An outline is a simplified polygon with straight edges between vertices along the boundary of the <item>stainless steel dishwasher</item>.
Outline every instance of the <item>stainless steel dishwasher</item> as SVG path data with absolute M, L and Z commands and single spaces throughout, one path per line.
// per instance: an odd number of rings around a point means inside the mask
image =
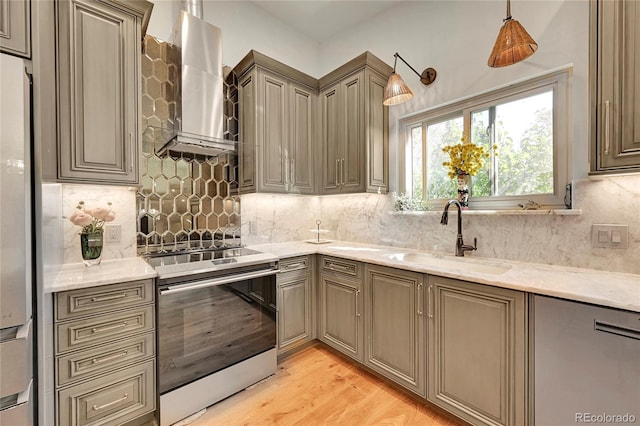
M 535 320 L 535 426 L 558 426 L 585 423 L 597 424 L 640 423 L 640 313 L 619 310 L 542 296 L 535 296 L 534 310 Z

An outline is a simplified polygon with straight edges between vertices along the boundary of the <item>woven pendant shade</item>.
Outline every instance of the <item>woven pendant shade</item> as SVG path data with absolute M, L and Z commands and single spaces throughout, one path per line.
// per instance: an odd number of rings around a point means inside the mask
M 496 40 L 488 61 L 488 67 L 502 67 L 514 64 L 527 58 L 533 54 L 538 48 L 537 44 L 520 23 L 512 18 L 510 7 L 510 0 L 507 0 L 506 18 Z
M 492 51 L 488 60 L 489 67 L 502 67 L 514 64 L 527 58 L 533 54 L 538 48 L 537 44 L 518 21 L 511 19 L 507 19 L 500 30 Z
M 384 99 L 383 104 L 387 106 L 392 105 L 398 104 L 407 101 L 413 97 L 413 93 L 400 76 L 394 72 L 390 77 L 384 90 Z

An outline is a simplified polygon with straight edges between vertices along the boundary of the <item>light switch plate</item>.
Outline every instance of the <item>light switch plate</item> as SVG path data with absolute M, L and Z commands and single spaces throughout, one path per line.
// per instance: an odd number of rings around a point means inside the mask
M 592 224 L 592 248 L 611 248 L 628 249 L 628 225 L 612 224 Z
M 121 225 L 106 225 L 105 228 L 105 241 L 108 243 L 116 243 L 121 241 Z

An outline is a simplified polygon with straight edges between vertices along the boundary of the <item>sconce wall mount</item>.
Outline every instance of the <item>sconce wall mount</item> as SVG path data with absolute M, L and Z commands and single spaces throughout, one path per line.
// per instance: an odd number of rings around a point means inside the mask
M 407 101 L 413 97 L 413 93 L 396 71 L 397 60 L 399 59 L 403 62 L 420 78 L 420 82 L 425 85 L 429 85 L 435 81 L 437 76 L 437 73 L 435 69 L 430 67 L 425 69 L 422 73 L 419 73 L 396 52 L 394 55 L 394 63 L 393 72 L 388 81 L 384 91 L 384 99 L 383 104 L 388 106 L 398 104 Z

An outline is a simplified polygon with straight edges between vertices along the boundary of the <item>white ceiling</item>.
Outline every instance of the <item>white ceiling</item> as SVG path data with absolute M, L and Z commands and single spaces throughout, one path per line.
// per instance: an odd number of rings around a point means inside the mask
M 400 0 L 379 0 L 373 1 L 361 0 L 357 1 L 347 0 L 296 0 L 264 1 L 259 0 L 251 2 L 303 34 L 316 41 L 321 42 L 332 36 L 361 23 L 396 4 Z

